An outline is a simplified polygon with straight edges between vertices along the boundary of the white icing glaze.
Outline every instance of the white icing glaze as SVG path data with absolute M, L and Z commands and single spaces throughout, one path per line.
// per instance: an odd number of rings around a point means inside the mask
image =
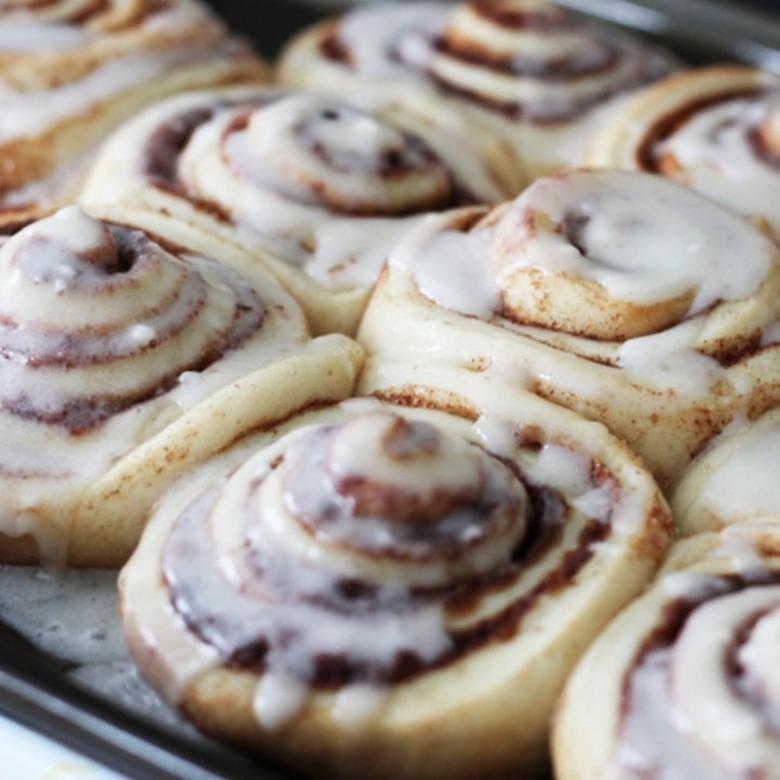
M 739 593 L 724 596 L 697 609 L 687 622 L 671 653 L 671 692 L 674 698 L 674 719 L 697 735 L 702 750 L 716 758 L 730 776 L 761 767 L 780 769 L 780 747 L 767 737 L 762 716 L 746 702 L 734 697 L 732 685 L 724 672 L 724 660 L 737 632 L 742 628 L 746 619 L 768 610 L 777 611 L 780 606 L 780 587 L 747 588 Z M 757 631 L 755 627 L 745 650 L 761 654 L 766 638 L 766 631 Z M 748 668 L 748 685 L 752 685 L 754 672 L 760 676 L 765 670 Z M 768 680 L 774 679 L 775 691 L 778 681 L 776 664 Z M 760 617 L 759 625 L 767 620 L 776 627 L 777 619 Z M 772 692 L 772 687 L 762 691 L 762 697 Z M 775 654 L 777 638 L 776 633 L 773 638 Z
M 355 684 L 341 689 L 336 696 L 332 712 L 335 719 L 347 724 L 352 724 L 367 720 L 377 715 L 380 711 L 387 698 L 387 690 L 380 686 Z
M 626 721 L 616 753 L 606 772 L 606 780 L 622 780 L 627 777 L 637 780 L 648 774 L 659 780 L 726 780 L 725 776 L 699 754 L 689 749 L 684 737 L 670 723 L 668 715 L 668 701 L 665 686 L 668 671 L 665 654 L 660 652 L 649 655 L 640 669 L 634 672 L 633 679 L 634 696 L 637 703 Z M 648 746 L 647 735 L 652 735 L 652 744 Z
M 449 231 L 436 235 L 424 249 L 425 259 L 415 266 L 415 277 L 421 292 L 442 306 L 470 315 L 486 319 L 490 318 L 497 309 L 500 299 L 500 287 L 497 279 L 485 273 L 483 263 L 489 244 L 489 232 L 481 231 L 465 234 Z
M 627 340 L 618 348 L 617 363 L 631 379 L 661 392 L 669 387 L 691 397 L 706 394 L 713 385 L 726 375 L 718 361 L 698 351 L 693 347 L 702 328 L 702 322 L 691 320 L 661 333 Z
M 359 9 L 347 15 L 340 26 L 339 35 L 353 54 L 355 69 L 368 78 L 414 79 L 413 71 L 390 56 L 396 43 L 399 47 L 405 61 L 419 68 L 424 68 L 430 61 L 429 37 L 441 32 L 445 26 L 449 9 L 445 3 L 425 3 L 419 2 L 405 7 L 397 4 L 383 4 L 376 7 Z
M 392 3 L 348 13 L 338 29 L 338 39 L 350 54 L 349 69 L 362 78 L 385 83 L 409 82 L 447 94 L 450 87 L 488 112 L 493 105 L 520 106 L 521 120 L 561 121 L 571 114 L 586 113 L 623 91 L 664 72 L 668 65 L 664 58 L 653 54 L 628 37 L 611 30 L 608 44 L 604 33 L 594 25 L 576 24 L 550 4 L 526 3 L 521 10 L 543 18 L 542 31 L 532 22 L 526 27 L 505 27 L 481 15 L 470 2 L 453 8 L 441 3 L 418 3 L 408 7 Z M 553 80 L 539 75 L 561 61 L 574 68 L 573 74 L 565 71 Z M 478 60 L 484 52 L 485 59 L 499 59 L 506 64 L 506 70 L 490 69 Z M 454 52 L 437 45 L 443 39 L 454 47 Z
M 748 223 L 708 199 L 655 176 L 634 173 L 581 171 L 538 180 L 498 217 L 467 231 L 446 228 L 446 219 L 433 217 L 414 231 L 391 256 L 390 264 L 411 275 L 419 292 L 443 308 L 509 326 L 502 316 L 502 294 L 507 295 L 516 272 L 529 269 L 597 285 L 617 305 L 668 305 L 685 295 L 691 300 L 678 322 L 644 336 L 612 342 L 532 327 L 509 325 L 523 334 L 619 366 L 630 381 L 662 393 L 669 388 L 686 397 L 703 396 L 727 376 L 719 362 L 702 351 L 710 333 L 709 313 L 713 307 L 747 299 L 759 292 L 776 267 L 776 253 L 771 241 Z M 579 396 L 599 397 L 600 387 L 589 387 L 580 374 L 570 376 L 549 372 L 551 383 Z M 750 391 L 750 381 L 731 372 L 728 377 L 737 393 Z M 567 235 L 567 224 L 576 223 L 576 237 Z M 520 306 L 517 313 L 521 320 L 528 313 Z M 775 332 L 769 325 L 765 340 Z
M 555 489 L 567 495 L 580 496 L 590 489 L 591 482 L 590 475 L 590 463 L 587 457 L 566 447 L 555 444 L 544 444 L 537 457 L 531 466 L 527 468 L 527 474 L 538 484 L 549 485 Z
M 232 657 L 237 650 L 253 651 L 259 638 L 268 648 L 254 702 L 259 721 L 270 730 L 292 725 L 311 703 L 345 727 L 381 715 L 387 695 L 396 707 L 398 690 L 372 671 L 390 669 L 399 652 L 407 651 L 432 664 L 452 650 L 452 631 L 471 627 L 471 615 L 451 614 L 436 597 L 420 599 L 419 587 L 459 591 L 472 578 L 513 572 L 514 556 L 525 530 L 522 478 L 539 458 L 535 446 L 524 446 L 513 434 L 538 421 L 490 413 L 473 422 L 437 410 L 402 408 L 363 397 L 307 415 L 203 469 L 160 504 L 138 552 L 125 570 L 124 601 L 126 619 L 134 631 L 144 631 L 144 647 L 154 647 L 155 676 L 164 676 L 169 696 L 176 698 L 193 678 Z M 565 452 L 544 455 L 555 483 L 564 493 L 552 497 L 540 523 L 565 523 L 563 549 L 576 545 L 580 528 L 588 521 L 576 509 L 564 516 L 563 507 L 583 496 L 583 506 L 602 506 L 594 497 L 587 450 L 547 442 Z M 640 532 L 646 520 L 651 482 L 640 470 L 627 463 L 618 473 L 600 470 L 601 485 L 610 484 L 617 502 L 607 518 L 624 531 Z M 333 694 L 316 683 L 316 658 L 334 654 L 366 668 Z M 530 567 L 529 582 L 519 576 L 510 598 L 532 587 L 561 560 L 556 550 Z M 497 506 L 507 491 L 515 514 L 508 523 L 496 522 Z M 473 615 L 477 626 L 503 594 L 493 592 Z M 215 659 L 186 652 L 192 640 L 218 652 Z M 178 611 L 199 627 L 171 618 L 171 597 Z M 185 674 L 178 659 L 182 652 L 190 663 Z M 563 480 L 554 468 L 555 462 L 565 464 Z M 309 687 L 321 694 L 311 701 Z M 411 427 L 397 427 L 399 417 Z M 564 492 L 573 485 L 579 494 Z
M 95 37 L 94 33 L 78 27 L 65 24 L 42 24 L 29 21 L 10 22 L 3 20 L 0 24 L 0 52 L 6 53 L 10 52 L 15 54 L 36 52 L 41 50 L 58 51 L 75 49 L 91 42 Z
M 647 304 L 670 299 L 693 290 L 696 294 L 688 315 L 695 315 L 718 301 L 743 299 L 756 291 L 772 264 L 772 245 L 756 230 L 726 210 L 708 202 L 697 195 L 657 177 L 618 172 L 590 172 L 546 178 L 529 187 L 504 216 L 496 240 L 502 241 L 502 233 L 508 233 L 505 242 L 514 250 L 503 266 L 504 277 L 519 267 L 534 267 L 553 273 L 567 273 L 598 283 L 615 299 Z M 579 240 L 588 253 L 584 256 L 564 234 L 529 223 L 527 214 L 540 214 L 555 226 L 563 225 L 567 216 L 574 215 L 585 223 Z
M 490 452 L 502 458 L 512 458 L 517 454 L 518 445 L 513 426 L 506 420 L 494 415 L 481 415 L 474 425 L 474 430 L 484 447 Z
M 715 780 L 753 775 L 775 779 L 780 753 L 776 737 L 778 696 L 780 689 L 776 660 L 780 586 L 763 584 L 728 593 L 724 582 L 712 577 L 683 572 L 666 577 L 662 584 L 669 597 L 689 599 L 697 604 L 672 644 L 651 651 L 631 673 L 631 697 L 607 778 L 651 776 L 660 780 L 687 780 L 692 777 Z M 729 657 L 732 652 L 745 671 L 735 676 Z
M 751 143 L 750 134 L 780 114 L 780 94 L 771 92 L 765 92 L 756 97 L 733 99 L 699 110 L 663 143 L 658 152 L 672 155 L 682 168 L 683 179 L 696 189 L 748 216 L 760 215 L 768 219 L 773 228 L 780 229 L 780 173 L 776 165 L 761 158 Z
M 276 730 L 285 725 L 297 715 L 302 707 L 309 692 L 308 687 L 304 682 L 291 675 L 266 672 L 259 683 L 254 701 L 254 711 L 259 723 L 269 730 Z

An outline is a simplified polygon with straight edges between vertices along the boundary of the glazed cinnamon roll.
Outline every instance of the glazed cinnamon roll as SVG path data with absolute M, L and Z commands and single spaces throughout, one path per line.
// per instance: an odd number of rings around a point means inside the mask
M 780 764 L 780 744 L 775 716 L 780 702 L 777 657 L 780 616 L 780 536 L 763 533 L 750 538 L 750 557 L 735 553 L 733 546 L 716 541 L 691 540 L 703 557 L 680 571 L 670 571 L 645 595 L 620 615 L 591 647 L 567 685 L 556 723 L 553 741 L 556 775 L 561 780 L 689 780 L 741 780 L 745 778 L 775 778 Z
M 685 535 L 716 530 L 737 523 L 775 523 L 780 534 L 780 410 L 772 410 L 751 425 L 747 419 L 738 419 L 699 456 L 686 472 L 674 496 L 675 513 L 681 533 Z
M 427 104 L 429 112 L 456 110 L 475 132 L 493 132 L 508 140 L 530 179 L 578 160 L 588 136 L 604 114 L 612 109 L 620 96 L 666 74 L 673 65 L 669 56 L 613 29 L 603 29 L 543 0 L 477 0 L 456 5 L 441 3 L 390 3 L 349 13 L 345 17 L 319 25 L 292 42 L 281 60 L 278 73 L 281 82 L 298 87 L 314 87 L 348 95 L 360 89 L 397 95 Z
M 611 117 L 597 133 L 585 158 L 587 164 L 598 167 L 636 169 L 659 174 L 691 187 L 748 216 L 762 218 L 780 237 L 780 78 L 773 74 L 741 66 L 721 66 L 675 75 L 636 95 Z
M 106 0 L 98 3 L 91 0 L 7 0 L 0 4 L 0 195 L 0 233 L 8 233 L 75 200 L 88 160 L 98 144 L 119 124 L 148 103 L 173 93 L 201 87 L 263 79 L 265 69 L 246 47 L 229 39 L 222 25 L 197 0 Z
M 654 176 L 636 173 L 575 171 L 537 181 L 514 202 L 491 210 L 461 210 L 427 222 L 397 248 L 370 304 L 358 337 L 370 354 L 365 390 L 397 382 L 433 361 L 491 374 L 497 382 L 529 390 L 605 424 L 639 451 L 664 487 L 670 486 L 697 451 L 739 412 L 754 416 L 780 399 L 780 352 L 776 343 L 780 282 L 777 248 L 761 231 L 703 196 Z
M 155 106 L 126 125 L 104 149 L 93 170 L 82 199 L 86 209 L 104 218 L 139 226 L 195 250 L 207 252 L 239 267 L 264 266 L 302 303 L 316 332 L 354 331 L 369 292 L 391 248 L 423 214 L 467 203 L 495 203 L 512 191 L 512 162 L 493 141 L 468 138 L 461 129 L 417 118 L 389 102 L 381 115 L 365 112 L 348 103 L 328 97 L 271 90 L 245 89 L 187 95 Z
M 77 207 L 69 207 L 18 232 L 0 247 L 0 561 L 107 566 L 124 562 L 138 539 L 146 511 L 167 482 L 185 468 L 211 455 L 258 425 L 313 402 L 339 399 L 350 393 L 360 355 L 353 343 L 339 337 L 310 342 L 303 314 L 285 292 L 261 272 L 244 276 L 209 259 L 164 248 L 141 232 L 92 220 Z
M 304 414 L 241 443 L 178 484 L 158 503 L 139 547 L 119 578 L 123 621 L 132 656 L 151 683 L 205 732 L 253 752 L 269 755 L 312 777 L 431 779 L 533 777 L 546 764 L 548 717 L 567 672 L 599 628 L 642 588 L 666 548 L 671 518 L 657 487 L 635 457 L 601 427 L 533 397 L 497 393 L 474 375 L 447 391 L 419 384 L 385 400 L 357 399 Z

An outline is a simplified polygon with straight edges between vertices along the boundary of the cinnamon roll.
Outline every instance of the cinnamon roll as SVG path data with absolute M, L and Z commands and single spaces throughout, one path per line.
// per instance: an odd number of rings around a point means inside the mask
M 311 403 L 342 398 L 350 392 L 360 358 L 359 349 L 345 338 L 335 337 L 310 342 L 303 313 L 287 294 L 260 271 L 244 276 L 209 259 L 164 248 L 139 231 L 94 221 L 76 207 L 69 207 L 18 232 L 0 247 L 0 561 L 109 566 L 125 561 L 140 534 L 146 511 L 167 482 L 188 466 L 201 461 L 255 427 Z
M 764 523 L 777 524 L 780 535 L 780 409 L 769 412 L 751 425 L 746 419 L 738 419 L 699 456 L 686 472 L 674 496 L 675 513 L 681 533 L 685 535 L 716 530 L 737 523 Z
M 780 748 L 775 715 L 780 704 L 777 656 L 780 619 L 780 536 L 754 533 L 741 541 L 750 542 L 748 558 L 728 544 L 701 537 L 681 543 L 687 549 L 688 567 L 665 573 L 648 593 L 623 612 L 589 650 L 566 686 L 554 731 L 553 746 L 557 778 L 561 780 L 739 780 L 746 778 L 776 778 L 780 763 Z M 701 557 L 690 556 L 692 542 Z
M 461 129 L 419 119 L 389 102 L 380 116 L 331 97 L 259 89 L 204 92 L 176 98 L 147 110 L 119 131 L 100 154 L 81 201 L 90 212 L 126 224 L 137 225 L 197 251 L 205 251 L 241 268 L 261 265 L 273 273 L 302 304 L 316 332 L 354 331 L 367 297 L 391 248 L 425 212 L 445 210 L 461 203 L 497 203 L 511 191 L 512 162 L 491 139 L 468 138 Z
M 265 69 L 245 46 L 229 39 L 223 26 L 196 0 L 44 0 L 3 0 L 0 9 L 0 233 L 8 233 L 75 200 L 88 160 L 99 143 L 119 124 L 147 104 L 162 97 L 188 89 L 264 79 Z
M 640 453 L 663 486 L 669 488 L 696 452 L 738 413 L 755 416 L 780 400 L 780 350 L 774 338 L 780 304 L 780 271 L 777 248 L 761 231 L 703 196 L 657 177 L 639 173 L 574 171 L 536 181 L 515 202 L 490 210 L 461 210 L 430 220 L 407 237 L 393 254 L 362 323 L 359 338 L 370 354 L 365 389 L 401 381 L 432 361 L 492 374 L 497 382 L 523 388 L 606 424 Z
M 481 377 L 447 377 L 449 390 L 416 384 L 382 399 L 356 399 L 298 416 L 225 452 L 168 492 L 155 509 L 140 545 L 119 578 L 125 632 L 134 659 L 151 683 L 205 732 L 250 751 L 268 755 L 312 777 L 430 779 L 533 777 L 546 764 L 548 717 L 568 670 L 600 627 L 641 589 L 665 551 L 671 520 L 662 496 L 638 460 L 603 428 L 534 397 L 497 393 Z
M 587 164 L 597 167 L 634 169 L 660 174 L 703 193 L 747 216 L 762 218 L 780 238 L 780 77 L 747 67 L 733 65 L 706 68 L 673 76 L 639 93 L 616 111 L 595 136 L 585 158 Z
M 349 13 L 341 19 L 326 22 L 294 39 L 283 56 L 277 73 L 282 83 L 349 94 L 359 90 L 391 94 L 426 104 L 429 112 L 455 110 L 476 132 L 494 132 L 511 144 L 529 179 L 577 161 L 592 130 L 616 104 L 621 96 L 668 73 L 674 63 L 668 55 L 614 29 L 602 28 L 544 0 L 477 0 L 456 5 L 428 2 L 385 4 Z

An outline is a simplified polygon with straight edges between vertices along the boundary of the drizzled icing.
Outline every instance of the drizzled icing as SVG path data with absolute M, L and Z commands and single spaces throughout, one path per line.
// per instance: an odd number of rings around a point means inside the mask
M 0 465 L 5 498 L 0 504 L 0 532 L 13 536 L 32 535 L 47 549 L 67 541 L 69 510 L 87 484 L 104 474 L 112 464 L 221 387 L 246 375 L 248 366 L 256 369 L 280 351 L 304 340 L 305 328 L 277 292 L 259 293 L 248 280 L 202 257 L 176 258 L 142 233 L 93 220 L 77 207 L 69 207 L 20 231 L 0 246 L 0 421 L 4 443 Z M 183 373 L 194 373 L 200 382 L 181 384 Z M 289 320 L 289 334 L 279 333 L 280 324 Z
M 543 338 L 622 369 L 636 381 L 661 392 L 669 387 L 689 396 L 704 394 L 724 377 L 720 356 L 732 359 L 744 341 L 774 327 L 777 308 L 769 291 L 777 286 L 777 254 L 771 242 L 749 224 L 704 198 L 656 177 L 631 173 L 582 171 L 539 180 L 511 204 L 493 212 L 469 230 L 448 227 L 444 219 L 417 230 L 392 257 L 391 264 L 409 271 L 421 293 L 445 308 L 515 327 L 533 338 Z M 734 330 L 727 327 L 729 305 L 739 305 L 755 296 L 762 301 L 748 318 L 736 317 Z
M 497 202 L 505 195 L 476 147 L 450 133 L 419 123 L 419 131 L 405 129 L 416 124 L 401 112 L 381 117 L 331 97 L 255 90 L 232 93 L 205 94 L 161 105 L 125 128 L 104 153 L 107 167 L 110 160 L 111 179 L 103 182 L 98 168 L 84 198 L 104 210 L 106 201 L 122 205 L 148 186 L 159 186 L 168 198 L 178 199 L 170 206 L 180 219 L 213 219 L 215 228 L 250 251 L 274 256 L 302 269 L 309 276 L 328 288 L 342 289 L 372 285 L 391 248 L 417 220 L 416 214 L 444 210 L 465 201 Z M 127 148 L 138 147 L 141 157 L 127 164 Z M 117 173 L 113 159 L 123 160 Z
M 735 777 L 775 777 L 780 760 L 780 746 L 777 739 L 780 686 L 776 661 L 780 591 L 775 578 L 765 572 L 757 584 L 734 575 L 718 576 L 692 572 L 685 575 L 687 587 L 677 590 L 679 604 L 665 613 L 665 623 L 659 627 L 658 637 L 640 651 L 639 659 L 626 678 L 626 708 L 613 759 L 606 776 L 610 778 L 642 777 L 657 780 L 681 780 L 692 777 L 713 780 Z
M 609 36 L 546 2 L 482 1 L 452 6 L 424 2 L 411 7 L 384 5 L 349 13 L 321 47 L 321 55 L 365 78 L 423 83 L 444 94 L 456 96 L 488 110 L 529 122 L 550 123 L 574 119 L 623 91 L 661 75 L 669 63 L 636 42 L 614 33 Z
M 549 443 L 547 455 L 525 448 L 507 419 L 491 416 L 456 424 L 440 413 L 406 411 L 372 402 L 357 409 L 350 401 L 341 413 L 293 430 L 246 461 L 228 476 L 191 491 L 188 500 L 162 506 L 150 529 L 148 545 L 161 545 L 159 557 L 142 548 L 123 574 L 125 616 L 164 661 L 167 695 L 176 700 L 195 677 L 218 663 L 261 673 L 254 701 L 255 716 L 266 729 L 283 728 L 305 709 L 312 689 L 335 690 L 331 716 L 347 724 L 379 714 L 391 685 L 448 663 L 490 640 L 486 621 L 494 621 L 504 637 L 545 591 L 563 586 L 591 558 L 591 548 L 609 531 L 608 524 L 597 532 L 592 517 L 573 506 L 578 497 L 609 485 L 614 502 L 598 522 L 619 521 L 637 530 L 635 513 L 648 510 L 632 501 L 642 492 L 604 469 L 595 475 L 588 455 L 573 445 Z M 523 558 L 531 552 L 550 556 L 546 565 L 521 587 Z M 503 582 L 515 593 L 505 605 L 477 606 Z M 148 565 L 162 566 L 166 589 L 150 601 L 141 594 L 160 579 Z M 204 651 L 186 652 L 187 664 L 168 662 L 185 649 L 195 635 Z M 545 464 L 553 453 L 571 477 L 562 481 Z M 564 569 L 551 544 L 570 550 Z M 471 608 L 457 605 L 474 597 L 475 623 L 471 626 Z M 565 517 L 566 540 L 554 541 Z M 171 624 L 171 604 L 179 617 Z

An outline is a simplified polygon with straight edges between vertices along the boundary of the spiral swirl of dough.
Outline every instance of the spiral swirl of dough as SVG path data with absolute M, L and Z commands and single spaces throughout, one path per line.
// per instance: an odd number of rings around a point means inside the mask
M 122 574 L 122 602 L 126 631 L 134 657 L 154 685 L 203 727 L 256 751 L 270 750 L 300 766 L 312 753 L 321 756 L 323 776 L 336 761 L 345 776 L 361 776 L 360 745 L 368 733 L 379 766 L 407 772 L 397 761 L 397 740 L 408 740 L 421 712 L 430 726 L 430 745 L 408 742 L 415 777 L 439 777 L 453 743 L 452 712 L 474 705 L 473 725 L 491 744 L 488 769 L 533 768 L 542 761 L 547 718 L 556 692 L 579 644 L 644 577 L 666 544 L 669 516 L 653 482 L 603 430 L 534 398 L 530 404 L 508 401 L 500 414 L 472 417 L 468 404 L 491 404 L 467 379 L 458 384 L 467 412 L 462 416 L 424 395 L 388 402 L 362 398 L 293 418 L 277 431 L 245 442 L 206 466 L 159 504 L 141 546 Z M 524 677 L 535 669 L 535 625 L 560 650 L 533 707 L 517 699 Z M 500 723 L 516 723 L 522 709 L 521 744 L 495 745 Z M 487 753 L 480 748 L 468 751 L 458 777 L 470 777 Z M 625 565 L 632 569 L 617 591 L 606 584 Z M 489 673 L 494 657 L 509 677 L 502 684 Z
M 180 262 L 139 231 L 109 227 L 89 218 L 72 206 L 45 221 L 30 226 L 5 243 L 0 253 L 0 340 L 1 407 L 6 415 L 62 426 L 74 434 L 85 432 L 133 405 L 161 394 L 177 384 L 183 372 L 200 370 L 242 344 L 262 327 L 267 308 L 255 292 L 213 264 L 190 265 Z

